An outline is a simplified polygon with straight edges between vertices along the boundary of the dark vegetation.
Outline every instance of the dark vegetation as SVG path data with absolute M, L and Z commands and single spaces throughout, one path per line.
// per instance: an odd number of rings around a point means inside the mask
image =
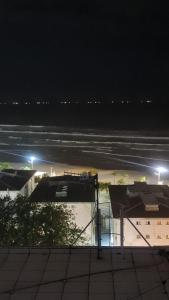
M 0 200 L 0 247 L 30 247 L 34 246 L 43 247 L 68 246 L 73 245 L 79 236 L 81 229 L 76 226 L 72 212 L 65 205 L 57 205 L 50 203 L 46 204 L 34 203 L 30 203 L 29 199 L 22 196 L 18 196 L 15 200 L 11 200 L 10 198 L 6 197 Z M 77 242 L 84 243 L 84 237 L 80 237 Z

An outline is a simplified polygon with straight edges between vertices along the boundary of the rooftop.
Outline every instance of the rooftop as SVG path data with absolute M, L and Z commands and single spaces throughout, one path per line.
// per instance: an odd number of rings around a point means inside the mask
M 93 176 L 89 177 L 75 176 L 69 175 L 65 175 L 63 176 L 47 177 L 42 179 L 36 188 L 31 195 L 30 201 L 40 202 L 94 202 L 95 200 L 95 195 L 94 178 Z
M 44 249 L 0 249 L 0 299 L 3 300 L 9 299 L 14 300 L 30 300 L 35 299 L 40 300 L 44 300 L 48 299 L 53 300 L 85 300 L 89 299 L 94 300 L 110 300 L 114 299 L 121 300 L 129 300 L 133 299 L 140 300 L 167 300 L 169 296 L 169 249 L 145 248 L 125 248 L 124 256 L 120 255 L 120 248 L 104 248 L 102 251 L 102 259 L 97 260 L 97 249 L 92 247 L 90 248 L 82 247 L 84 248 L 74 248 L 70 249 L 66 248 Z
M 36 172 L 35 170 L 25 170 L 7 169 L 3 169 L 0 173 L 0 191 L 6 191 L 7 189 L 11 191 L 13 191 L 20 190 L 26 183 Z
M 109 186 L 109 190 L 112 208 L 112 212 L 115 219 L 120 217 L 120 206 L 123 205 L 127 211 L 125 214 L 126 217 L 139 218 L 169 218 L 169 187 L 166 185 L 149 185 L 145 183 L 136 183 L 133 185 L 113 185 Z

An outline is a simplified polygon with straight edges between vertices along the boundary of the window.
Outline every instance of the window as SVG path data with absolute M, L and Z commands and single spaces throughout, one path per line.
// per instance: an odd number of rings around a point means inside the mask
M 136 221 L 136 225 L 141 225 L 141 222 L 140 221 Z
M 157 235 L 157 239 L 161 239 L 161 235 Z
M 166 221 L 166 225 L 169 225 L 169 221 Z
M 150 221 L 146 221 L 146 225 L 150 225 Z
M 137 235 L 137 239 L 140 239 L 142 237 L 139 235 Z
M 157 221 L 157 225 L 161 225 L 162 224 L 161 221 Z
M 150 239 L 150 235 L 146 235 L 146 239 Z
M 166 239 L 169 239 L 169 235 L 166 235 Z

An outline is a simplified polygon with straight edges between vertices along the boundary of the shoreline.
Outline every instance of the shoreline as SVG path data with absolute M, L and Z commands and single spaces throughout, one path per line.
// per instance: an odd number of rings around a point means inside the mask
M 9 124 L 5 126 L 0 124 L 0 135 L 1 139 L 0 146 L 0 161 L 12 163 L 21 163 L 26 166 L 32 155 L 36 158 L 35 164 L 50 164 L 48 168 L 53 165 L 67 168 L 78 169 L 78 168 L 89 169 L 94 168 L 100 170 L 106 170 L 110 172 L 113 170 L 119 170 L 136 171 L 141 174 L 152 175 L 153 170 L 159 165 L 165 166 L 169 170 L 169 133 L 165 130 L 160 137 L 159 132 L 144 132 L 138 131 L 134 133 L 130 131 L 97 130 L 73 128 L 65 129 L 65 127 L 60 128 L 56 127 L 34 127 L 33 125 L 27 126 L 17 125 L 13 128 Z

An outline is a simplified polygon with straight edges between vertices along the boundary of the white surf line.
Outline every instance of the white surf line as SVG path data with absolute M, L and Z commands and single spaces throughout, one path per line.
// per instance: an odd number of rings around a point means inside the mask
M 24 131 L 20 130 L 1 130 L 0 133 L 14 133 L 31 134 L 38 135 L 36 134 L 46 135 L 44 134 L 51 135 L 59 135 L 76 136 L 93 137 L 98 138 L 96 137 L 107 138 L 115 138 L 130 139 L 134 139 L 157 140 L 169 140 L 169 135 L 168 137 L 150 136 L 138 136 L 118 135 L 108 134 L 110 135 L 104 134 L 97 134 L 83 133 L 79 133 L 61 132 L 57 132 L 39 131 L 32 131 L 28 130 Z
M 76 148 L 74 149 L 78 148 L 76 149 L 81 148 L 79 149 L 84 148 L 82 149 L 87 148 L 96 149 L 96 147 L 94 146 L 87 146 L 71 145 L 62 145 L 64 144 L 55 145 L 39 144 L 26 144 L 22 143 L 24 144 L 15 144 L 15 146 L 22 147 L 37 147 L 52 148 Z
M 129 157 L 137 158 L 146 159 L 152 160 L 155 161 L 153 160 L 162 161 L 169 162 L 169 160 L 165 159 L 150 158 L 148 157 L 136 156 L 124 154 L 125 155 L 121 154 L 117 154 L 106 152 L 94 151 L 84 150 L 81 152 L 94 153 L 99 154 L 103 154 L 112 156 Z
M 18 125 L 21 126 L 33 128 L 44 128 L 45 126 L 46 125 L 41 126 L 43 125 L 39 126 L 41 125 Z
M 110 158 L 113 160 L 114 160 L 122 162 L 129 164 L 137 165 L 140 166 L 150 168 L 154 170 L 155 170 L 155 168 L 151 166 L 143 164 L 130 161 L 126 160 L 113 157 Z M 93 151 L 93 153 L 98 154 L 103 154 L 111 156 L 111 155 L 110 153 L 102 152 Z M 82 151 L 83 152 L 92 152 L 90 151 L 86 151 L 88 150 L 84 151 L 86 150 Z
M 150 143 L 131 142 L 124 142 L 120 141 L 122 142 L 116 141 L 105 142 L 103 141 L 91 141 L 91 143 L 98 144 L 110 144 L 115 145 L 113 144 L 122 145 L 131 145 L 146 146 L 169 146 L 169 144 L 165 144 L 167 143 L 164 144 Z
M 3 150 L 0 150 L 0 153 L 3 153 L 15 156 L 24 157 L 22 158 L 27 158 L 27 159 L 29 158 L 23 155 L 19 154 L 18 154 L 11 152 Z
M 40 138 L 39 139 L 40 141 L 51 142 L 55 142 L 64 144 L 68 143 L 81 144 L 90 144 L 103 145 L 130 145 L 147 146 L 169 146 L 169 144 L 158 144 L 150 143 L 152 144 L 144 143 L 126 142 L 110 141 L 94 141 L 90 140 L 86 141 L 67 140 L 59 139 L 52 139 L 44 138 L 46 139 Z M 23 137 L 19 138 L 22 139 L 22 138 Z M 131 147 L 130 149 L 132 149 Z
M 3 153 L 15 156 L 21 157 L 26 159 L 27 161 L 29 158 L 29 157 L 19 154 L 14 153 L 12 152 L 0 150 L 1 153 Z M 36 161 L 48 162 L 49 163 L 55 164 L 56 162 L 45 160 L 37 158 L 36 157 Z
M 10 136 L 9 135 L 8 139 L 22 139 L 22 137 Z
M 113 141 L 109 142 L 99 141 L 85 141 L 87 142 L 81 141 L 74 141 L 70 140 L 72 141 L 60 140 L 52 140 L 55 142 L 66 143 L 84 144 L 97 144 L 101 145 L 101 144 L 105 145 L 103 144 L 112 145 L 130 145 L 128 146 L 132 145 L 145 146 L 154 146 L 169 147 L 169 144 L 157 144 L 155 143 L 151 144 L 153 143 L 149 144 L 151 143 L 146 143 L 124 142 Z M 48 139 L 45 139 L 45 141 L 53 141 L 49 139 Z M 22 139 L 22 137 L 19 138 Z M 43 140 L 42 138 L 41 140 Z M 131 147 L 130 149 L 132 149 Z
M 25 135 L 25 134 L 44 135 L 59 135 L 68 136 L 89 137 L 87 138 L 93 137 L 98 138 L 96 137 L 107 138 L 113 138 L 136 139 L 144 139 L 163 140 L 169 140 L 169 137 L 145 137 L 121 136 L 109 135 L 83 134 L 79 133 L 79 134 L 70 133 L 60 132 L 38 132 L 32 131 L 6 130 L 0 130 L 0 134 L 7 133 L 19 133 Z M 94 141 L 88 140 L 90 141 L 83 141 L 85 142 L 77 141 L 73 141 L 71 142 L 88 143 L 102 143 L 117 144 L 136 145 L 140 145 L 155 146 L 153 145 L 160 146 L 169 146 L 169 144 L 149 143 L 132 142 L 114 141 L 105 142 L 103 141 Z M 63 140 L 63 142 L 70 142 L 65 140 L 66 141 Z
M 165 152 L 169 152 L 169 149 L 161 149 L 147 148 L 132 148 L 134 147 L 130 148 L 130 150 L 143 151 L 150 151 Z M 165 146 L 165 144 L 162 145 Z
M 25 125 L 16 125 L 4 124 L 0 124 L 0 126 L 5 127 L 12 127 L 23 126 Z
M 119 154 L 107 152 L 103 152 L 91 151 L 85 150 L 81 152 L 95 152 L 104 154 L 108 155 L 108 154 L 112 156 L 125 157 L 138 158 L 150 160 L 164 161 L 169 162 L 169 161 L 168 159 L 164 159 L 148 157 L 135 155 L 125 154 Z
M 113 148 L 111 147 L 98 147 L 100 146 L 96 147 L 97 150 L 101 150 L 108 149 L 108 150 Z
M 70 140 L 66 140 L 56 139 L 58 140 L 52 139 L 44 139 L 40 138 L 39 140 L 49 142 L 65 143 L 69 143 L 84 144 L 88 144 L 92 142 L 90 141 L 82 141 Z
M 161 144 L 157 143 L 149 143 L 135 142 L 131 142 L 115 141 L 111 141 L 107 142 L 103 141 L 90 141 L 91 143 L 98 144 L 98 143 L 101 144 L 101 143 L 104 144 L 110 144 L 115 145 L 113 144 L 122 145 L 131 145 L 146 146 L 169 146 L 169 144 L 165 143 Z
M 54 141 L 64 143 L 70 143 L 89 144 L 87 143 L 92 144 L 90 143 L 95 144 L 100 144 L 117 145 L 130 145 L 147 146 L 154 146 L 169 147 L 169 144 L 149 143 L 132 142 L 114 141 L 104 142 L 106 141 L 91 141 L 93 140 L 85 141 L 78 141 L 72 140 L 74 141 L 70 140 L 72 141 L 66 140 L 52 140 Z M 27 133 L 22 131 L 23 135 Z M 49 139 L 45 139 L 45 141 L 51 140 Z M 19 138 L 22 139 L 22 137 Z M 1 131 L 0 133 L 1 135 Z M 38 132 L 37 133 L 38 135 Z
M 134 158 L 146 159 L 149 160 L 154 160 L 161 161 L 161 159 L 150 157 L 141 156 L 137 155 L 123 154 L 119 154 L 111 153 L 112 156 L 129 157 Z M 162 161 L 166 161 L 169 162 L 169 160 L 167 159 L 162 159 Z

